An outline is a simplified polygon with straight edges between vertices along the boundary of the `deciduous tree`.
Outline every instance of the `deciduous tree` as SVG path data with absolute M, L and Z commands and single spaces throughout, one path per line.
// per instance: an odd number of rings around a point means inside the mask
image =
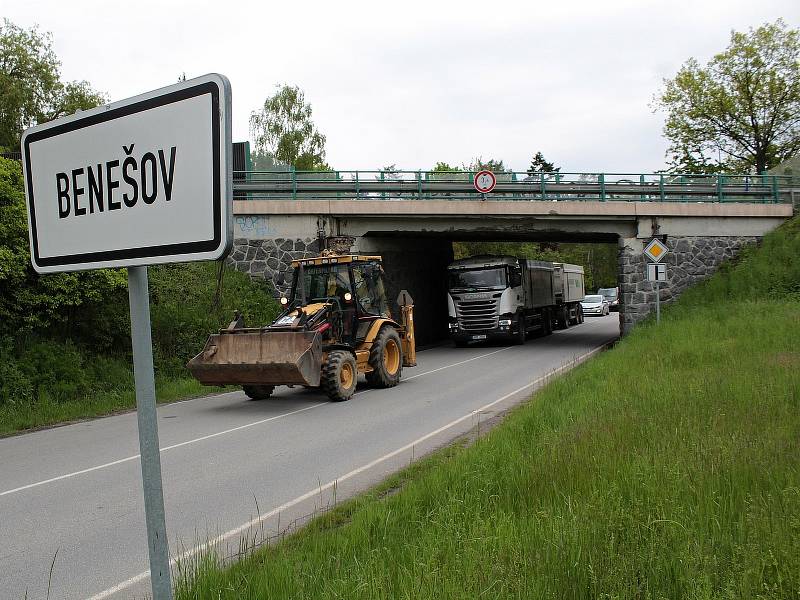
M 105 269 L 82 272 L 54 274 L 40 277 L 33 271 L 30 258 L 22 172 L 19 162 L 0 158 L 0 335 L 7 333 L 15 334 L 22 330 L 58 330 L 66 334 L 93 320 L 98 310 L 102 311 L 104 302 L 109 303 L 112 311 L 120 301 L 124 306 L 125 275 L 123 271 Z
M 250 126 L 256 151 L 268 153 L 278 161 L 294 166 L 297 170 L 331 170 L 325 162 L 325 136 L 318 131 L 312 120 L 312 108 L 305 100 L 303 91 L 297 86 L 282 85 L 277 87 L 276 93 L 266 99 L 262 108 L 251 113 Z
M 52 36 L 48 33 L 41 33 L 36 27 L 26 30 L 5 19 L 0 27 L 0 149 L 16 151 L 23 131 L 30 126 L 57 118 L 77 111 L 91 108 L 105 102 L 104 95 L 96 91 L 85 81 L 62 82 L 60 78 L 60 63 L 52 48 Z
M 784 21 L 780 19 L 744 33 L 733 31 L 727 49 L 714 56 L 704 67 L 693 57 L 685 63 L 674 78 L 665 80 L 663 88 L 654 100 L 654 107 L 668 113 L 663 133 L 670 143 L 667 155 L 672 172 L 729 169 L 762 172 L 800 151 L 800 31 L 788 29 Z
M 490 159 L 485 162 L 482 157 L 475 157 L 469 165 L 465 165 L 461 168 L 468 171 L 477 172 L 483 170 L 489 170 L 496 174 L 510 172 L 510 169 L 505 168 L 503 160 Z

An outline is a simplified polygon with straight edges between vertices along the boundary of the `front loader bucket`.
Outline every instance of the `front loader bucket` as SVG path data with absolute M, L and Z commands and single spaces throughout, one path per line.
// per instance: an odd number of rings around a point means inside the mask
M 187 368 L 197 380 L 206 385 L 299 385 L 318 386 L 320 382 L 322 356 L 321 335 L 313 331 L 267 331 L 259 329 L 234 329 L 209 336 L 203 351 L 189 361 Z

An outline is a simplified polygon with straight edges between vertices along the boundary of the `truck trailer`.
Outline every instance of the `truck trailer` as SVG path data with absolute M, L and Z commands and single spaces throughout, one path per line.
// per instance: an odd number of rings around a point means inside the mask
M 574 322 L 583 322 L 580 301 L 583 297 L 583 268 L 575 265 L 566 265 L 506 256 L 490 256 L 486 255 L 457 260 L 448 266 L 448 304 L 450 336 L 458 346 L 474 341 L 495 340 L 522 344 L 530 333 L 550 334 L 554 326 L 567 327 Z
M 583 322 L 583 314 L 580 302 L 585 298 L 584 270 L 583 266 L 561 263 L 553 263 L 554 271 L 554 281 L 556 309 L 556 326 L 561 329 Z

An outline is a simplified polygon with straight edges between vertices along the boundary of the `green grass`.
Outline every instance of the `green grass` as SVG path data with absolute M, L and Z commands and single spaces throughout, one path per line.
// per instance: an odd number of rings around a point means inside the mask
M 213 554 L 184 565 L 176 586 L 176 599 L 349 598 L 798 598 L 800 589 L 800 307 L 796 298 L 800 228 L 796 220 L 766 240 L 763 245 L 664 312 L 660 327 L 646 322 L 608 352 L 548 385 L 492 432 L 468 448 L 452 447 L 414 466 L 369 493 L 344 504 L 280 544 L 262 548 L 239 563 L 224 568 Z M 382 492 L 398 485 L 401 491 L 387 495 Z
M 0 405 L 0 437 L 21 431 L 132 410 L 136 407 L 135 393 L 131 374 L 129 383 L 121 386 L 117 389 L 95 391 L 85 396 L 64 400 L 54 399 L 47 395 L 43 395 L 35 402 Z M 170 376 L 156 378 L 156 396 L 159 404 L 172 402 L 229 390 L 235 388 L 211 387 L 202 386 L 190 376 L 181 377 Z

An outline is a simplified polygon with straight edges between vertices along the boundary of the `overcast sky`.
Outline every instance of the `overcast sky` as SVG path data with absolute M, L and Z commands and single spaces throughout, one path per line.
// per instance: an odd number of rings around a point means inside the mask
M 233 140 L 248 139 L 248 118 L 281 83 L 301 86 L 313 108 L 313 119 L 327 139 L 327 161 L 340 170 L 375 169 L 394 163 L 404 169 L 427 169 L 440 160 L 458 167 L 476 157 L 502 159 L 508 167 L 524 171 L 537 150 L 568 172 L 650 172 L 664 167 L 663 114 L 653 113 L 650 104 L 664 77 L 671 77 L 689 56 L 704 62 L 727 46 L 731 29 L 741 30 L 783 17 L 791 28 L 800 26 L 800 4 L 797 0 L 651 1 L 639 0 L 563 0 L 559 2 L 333 2 L 139 1 L 128 3 L 50 0 L 3 1 L 1 14 L 25 29 L 34 25 L 52 33 L 64 80 L 84 79 L 115 101 L 176 82 L 184 71 L 188 78 L 215 71 L 230 78 L 233 92 Z

